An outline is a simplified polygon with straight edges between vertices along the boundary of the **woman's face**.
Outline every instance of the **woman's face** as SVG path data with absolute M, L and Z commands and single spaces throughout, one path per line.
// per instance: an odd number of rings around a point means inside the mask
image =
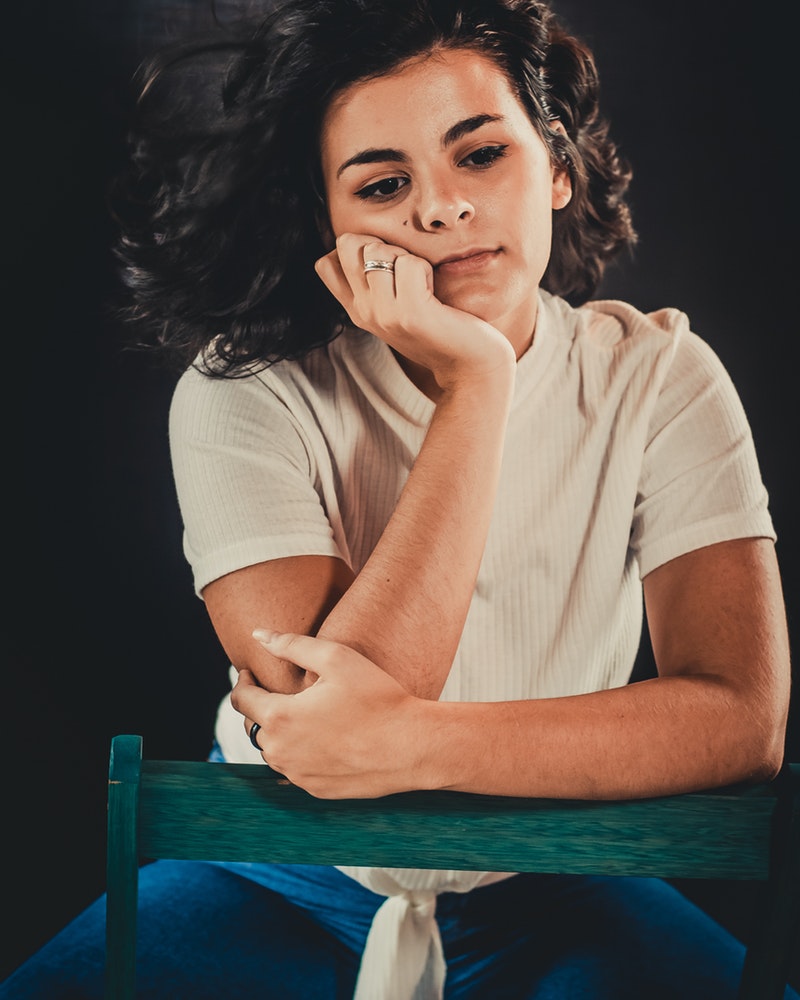
M 364 234 L 401 247 L 433 265 L 435 295 L 445 303 L 478 316 L 504 332 L 521 354 L 530 342 L 536 315 L 537 288 L 548 263 L 552 230 L 552 211 L 566 205 L 572 193 L 567 170 L 552 167 L 548 151 L 502 72 L 493 61 L 471 50 L 453 49 L 411 61 L 393 74 L 353 84 L 334 99 L 322 123 L 321 158 L 330 224 L 335 237 L 345 233 Z

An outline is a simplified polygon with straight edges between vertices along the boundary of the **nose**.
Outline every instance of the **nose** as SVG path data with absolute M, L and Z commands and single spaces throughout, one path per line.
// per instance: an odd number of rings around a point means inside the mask
M 439 184 L 428 187 L 421 195 L 418 208 L 419 221 L 422 228 L 433 231 L 447 229 L 466 223 L 474 217 L 475 211 L 470 199 L 454 185 Z

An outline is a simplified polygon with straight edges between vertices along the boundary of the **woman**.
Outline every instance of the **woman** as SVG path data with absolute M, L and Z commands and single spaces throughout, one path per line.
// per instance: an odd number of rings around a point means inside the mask
M 166 116 L 140 135 L 121 251 L 132 292 L 132 318 L 159 331 L 160 345 L 186 368 L 174 395 L 169 427 L 175 475 L 195 584 L 231 662 L 232 693 L 220 706 L 212 759 L 250 761 L 260 756 L 315 796 L 378 796 L 416 787 L 511 795 L 608 798 L 665 794 L 772 776 L 780 767 L 788 699 L 788 644 L 771 521 L 745 414 L 724 369 L 675 308 L 644 315 L 625 303 L 591 301 L 607 262 L 635 239 L 624 197 L 630 176 L 599 117 L 593 57 L 538 3 L 528 0 L 286 1 L 244 40 L 225 40 L 235 59 L 214 105 L 214 46 L 154 65 L 143 86 L 144 106 Z M 156 862 L 142 871 L 141 996 L 331 997 L 733 997 L 741 965 L 741 947 L 663 882 L 647 880 Z M 9 981 L 21 997 L 55 967 L 53 995 L 98 995 L 103 915 L 98 902 Z M 642 596 L 659 676 L 629 685 L 642 624 Z M 173 77 L 188 69 L 190 109 Z

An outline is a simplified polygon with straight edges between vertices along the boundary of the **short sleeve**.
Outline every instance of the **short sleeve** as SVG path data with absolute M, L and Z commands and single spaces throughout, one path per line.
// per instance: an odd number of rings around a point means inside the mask
M 199 594 L 208 583 L 234 570 L 266 560 L 297 555 L 324 555 L 341 557 L 321 495 L 315 449 L 309 436 L 314 434 L 267 383 L 256 376 L 233 379 L 210 378 L 190 368 L 179 380 L 170 406 L 169 437 L 174 478 L 184 529 L 184 552 L 193 572 L 195 592 Z
M 631 538 L 631 544 L 638 557 L 642 577 L 666 561 L 703 546 L 740 537 L 767 537 L 776 539 L 749 423 L 734 385 L 715 352 L 687 328 L 676 331 L 673 357 L 652 413 L 640 477 Z

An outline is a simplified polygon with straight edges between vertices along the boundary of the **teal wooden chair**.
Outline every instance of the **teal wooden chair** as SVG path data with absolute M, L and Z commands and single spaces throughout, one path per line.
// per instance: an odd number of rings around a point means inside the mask
M 108 794 L 107 895 L 107 1000 L 133 1000 L 135 993 L 135 956 L 138 869 L 143 860 L 161 858 L 562 873 L 659 876 L 664 878 L 741 879 L 763 882 L 762 905 L 755 915 L 740 987 L 740 1000 L 778 1000 L 783 994 L 800 926 L 800 765 L 787 765 L 776 780 L 768 784 L 649 799 L 611 802 L 506 798 L 447 792 L 409 792 L 374 800 L 317 800 L 262 764 L 232 764 L 142 759 L 142 737 L 122 734 L 112 739 Z

